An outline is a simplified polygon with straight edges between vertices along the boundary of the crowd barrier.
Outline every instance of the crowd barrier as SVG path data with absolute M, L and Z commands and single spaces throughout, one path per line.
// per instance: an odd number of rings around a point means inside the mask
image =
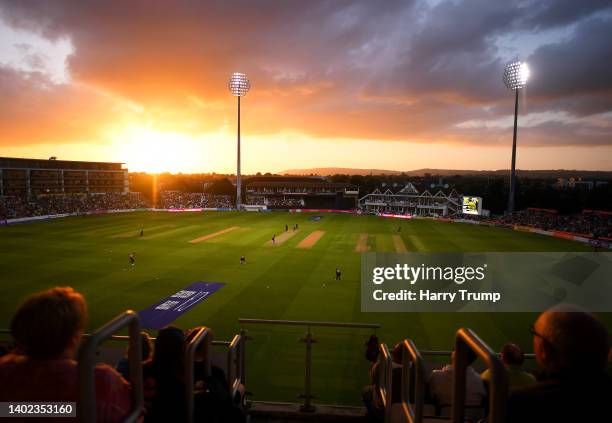
M 194 367 L 196 355 L 196 351 L 203 345 L 204 376 L 207 377 L 211 375 L 210 350 L 210 346 L 212 342 L 212 333 L 210 329 L 206 327 L 200 327 L 187 346 L 185 350 L 185 371 L 184 376 L 185 388 L 185 397 L 187 413 L 187 421 L 192 423 L 194 414 Z
M 96 402 L 94 378 L 95 358 L 95 352 L 102 342 L 111 338 L 117 331 L 129 326 L 129 347 L 128 352 L 131 386 L 132 404 L 129 415 L 124 422 L 137 422 L 144 405 L 142 371 L 142 357 L 140 335 L 140 321 L 137 313 L 129 309 L 93 333 L 84 342 L 79 350 L 78 357 L 78 375 L 79 401 L 77 405 L 80 422 L 96 422 Z
M 211 329 L 201 326 L 185 349 L 185 398 L 190 422 L 193 417 L 193 387 L 194 364 L 197 352 L 201 352 L 206 374 L 210 374 L 211 356 L 211 346 L 218 345 L 226 348 L 228 386 L 233 398 L 244 385 L 244 370 L 246 331 L 244 326 L 253 324 L 306 326 L 309 332 L 300 341 L 306 343 L 305 386 L 304 402 L 300 411 L 311 412 L 315 410 L 311 400 L 311 347 L 316 341 L 312 336 L 311 327 L 363 328 L 376 330 L 380 325 L 376 324 L 251 319 L 238 319 L 243 327 L 240 335 L 235 335 L 231 342 L 213 341 Z M 140 326 L 138 314 L 128 310 L 118 316 L 90 335 L 84 333 L 84 341 L 79 351 L 78 361 L 79 371 L 79 391 L 78 416 L 80 421 L 96 421 L 95 394 L 93 376 L 96 363 L 96 349 L 106 340 L 129 341 L 128 352 L 132 385 L 132 406 L 130 414 L 125 421 L 137 421 L 143 406 L 143 395 Z M 395 421 L 418 423 L 443 417 L 432 417 L 432 405 L 425 405 L 425 356 L 434 355 L 451 356 L 451 351 L 420 351 L 410 339 L 405 339 L 399 345 L 401 353 L 401 396 L 398 403 L 393 403 L 393 358 L 386 343 L 381 344 L 378 362 L 379 370 L 376 386 L 376 393 L 382 402 L 385 422 Z M 467 358 L 469 349 L 482 359 L 491 373 L 487 408 L 478 407 L 478 412 L 488 411 L 487 422 L 492 423 L 504 423 L 508 390 L 507 375 L 499 356 L 470 329 L 461 328 L 455 334 L 455 371 L 453 383 L 453 400 L 448 421 L 464 423 L 466 415 L 465 397 Z M 129 336 L 114 334 L 125 327 L 129 327 Z M 0 329 L 0 333 L 10 333 L 5 329 Z M 529 358 L 533 358 L 533 354 L 528 354 Z
M 487 423 L 501 423 L 505 421 L 508 390 L 507 374 L 503 364 L 497 354 L 470 329 L 462 328 L 455 333 L 455 369 L 453 379 L 453 385 L 452 404 L 443 405 L 452 409 L 449 417 L 433 417 L 433 409 L 425 419 L 425 385 L 426 387 L 423 353 L 418 350 L 412 340 L 406 338 L 400 345 L 402 354 L 401 363 L 401 396 L 399 402 L 392 404 L 393 394 L 393 359 L 386 344 L 381 344 L 379 350 L 378 367 L 377 393 L 384 411 L 383 419 L 385 423 L 392 422 L 420 423 L 424 421 L 444 421 L 456 423 L 461 423 L 465 422 L 466 375 L 468 350 L 472 350 L 476 355 L 482 359 L 491 373 L 491 382 L 489 386 Z M 485 409 L 480 406 L 473 410 L 477 414 L 484 413 Z M 469 421 L 474 421 L 474 417 L 469 417 Z
M 479 338 L 471 329 L 462 328 L 457 331 L 455 341 L 455 365 L 453 387 L 452 419 L 454 423 L 464 422 L 466 390 L 466 374 L 468 355 L 468 350 L 472 351 L 485 362 L 491 374 L 491 380 L 488 393 L 489 407 L 488 423 L 504 423 L 506 414 L 506 403 L 508 395 L 508 383 L 506 371 L 502 362 L 486 343 Z
M 79 216 L 98 215 L 121 213 L 126 213 L 142 211 L 150 211 L 153 209 L 144 208 L 140 209 L 121 209 L 101 210 L 82 212 L 68 213 L 49 215 L 34 216 L 21 218 L 8 219 L 4 221 L 0 221 L 0 225 L 5 224 L 27 223 L 37 221 Z
M 399 214 L 380 213 L 376 215 L 380 217 L 391 218 L 410 219 L 411 219 L 415 217 L 409 214 L 404 215 L 400 214 Z
M 307 327 L 307 332 L 304 337 L 298 340 L 306 345 L 306 350 L 304 374 L 304 392 L 299 397 L 305 399 L 299 410 L 305 412 L 314 412 L 315 408 L 311 400 L 315 397 L 312 393 L 312 345 L 317 342 L 311 331 L 312 327 L 354 328 L 369 329 L 376 329 L 380 328 L 380 324 L 333 322 L 307 321 L 279 320 L 239 318 L 239 322 L 243 327 L 241 331 L 241 335 L 245 341 L 253 339 L 247 336 L 245 325 L 251 325 L 255 324 L 264 325 L 282 325 Z M 242 344 L 242 356 L 244 361 L 246 355 L 244 348 L 244 344 Z M 244 371 L 242 374 L 242 380 L 244 385 Z
M 82 212 L 68 213 L 48 215 L 35 216 L 3 220 L 0 220 L 0 225 L 7 224 L 28 223 L 37 221 L 79 216 L 99 215 L 138 212 L 148 211 L 159 212 L 192 212 L 215 211 L 232 211 L 235 209 L 229 208 L 209 208 L 179 209 L 145 208 L 141 208 L 137 209 L 121 209 L 101 210 Z
M 311 209 L 298 208 L 294 209 L 288 209 L 289 212 L 294 213 L 332 213 L 353 214 L 361 214 L 363 213 L 359 210 L 352 210 L 330 209 Z
M 193 212 L 216 211 L 233 211 L 236 209 L 228 208 L 152 208 L 148 211 L 161 212 L 169 212 L 173 213 L 188 212 Z

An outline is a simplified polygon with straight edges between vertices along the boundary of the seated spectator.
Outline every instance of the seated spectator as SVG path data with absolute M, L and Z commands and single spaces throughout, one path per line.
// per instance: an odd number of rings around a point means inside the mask
M 371 384 L 365 387 L 362 393 L 362 398 L 368 412 L 370 419 L 374 421 L 382 421 L 384 414 L 382 399 L 379 396 L 379 377 L 380 377 L 378 360 L 380 344 L 376 335 L 372 335 L 366 344 L 366 359 L 372 363 L 370 370 L 370 380 Z M 402 385 L 402 343 L 397 343 L 392 350 L 392 381 L 392 394 L 391 403 L 397 403 L 401 402 Z M 413 397 L 414 387 L 414 383 L 410 387 L 410 391 Z
M 143 364 L 144 395 L 146 412 L 145 417 L 145 422 L 155 422 L 186 421 L 186 410 L 184 376 L 184 350 L 185 336 L 182 330 L 176 327 L 169 326 L 159 330 L 152 358 Z
M 21 304 L 11 322 L 11 333 L 16 342 L 18 352 L 11 352 L 0 358 L 0 402 L 22 402 L 29 401 L 60 402 L 76 402 L 78 397 L 78 365 L 74 358 L 87 317 L 86 303 L 82 296 L 69 287 L 61 287 L 33 294 Z M 96 399 L 97 422 L 121 422 L 127 415 L 131 406 L 129 384 L 113 369 L 106 365 L 97 365 L 94 372 Z M 74 421 L 74 417 L 70 419 L 52 419 L 56 421 Z
M 593 315 L 576 307 L 567 305 L 558 305 L 541 314 L 532 329 L 534 336 L 534 350 L 540 372 L 537 384 L 511 392 L 508 404 L 508 422 L 595 422 L 612 421 L 612 410 L 609 405 L 612 394 L 612 382 L 605 370 L 610 347 L 609 333 L 604 325 Z
M 452 405 L 452 396 L 454 377 L 455 351 L 453 351 L 451 357 L 452 363 L 445 366 L 441 369 L 434 370 L 429 378 L 427 385 L 427 392 L 438 408 Z M 466 379 L 466 392 L 465 405 L 469 407 L 478 407 L 482 406 L 486 397 L 485 387 L 479 375 L 471 366 L 477 357 L 473 351 L 468 350 L 467 358 Z
M 142 360 L 143 363 L 147 361 L 150 358 L 152 350 L 151 340 L 147 332 L 143 331 L 140 333 Z M 116 369 L 126 380 L 131 382 L 129 373 L 130 373 L 129 365 L 128 352 L 129 347 L 126 351 L 126 355 L 116 364 Z
M 518 345 L 511 343 L 506 343 L 501 350 L 501 359 L 506 369 L 506 373 L 508 378 L 508 387 L 510 390 L 531 385 L 537 382 L 535 377 L 531 374 L 521 369 L 524 362 L 524 354 Z M 489 368 L 480 375 L 482 379 L 488 387 L 491 377 Z
M 366 344 L 365 358 L 371 363 L 369 371 L 370 384 L 364 387 L 362 394 L 362 399 L 367 410 L 368 417 L 372 421 L 383 421 L 384 417 L 384 412 L 382 402 L 378 394 L 379 380 L 378 363 L 379 349 L 380 345 L 377 335 L 371 335 Z
M 392 353 L 392 403 L 400 403 L 402 399 L 401 397 L 402 391 L 402 380 L 403 368 L 402 364 L 403 356 L 403 343 L 401 342 L 396 344 L 393 348 Z M 412 382 L 409 388 L 410 395 L 412 400 L 414 396 L 414 376 L 410 382 Z
M 237 401 L 231 397 L 230 388 L 224 371 L 217 366 L 211 364 L 210 369 L 210 375 L 206 375 L 206 366 L 204 354 L 204 349 L 205 343 L 201 343 L 195 353 L 194 370 L 194 421 L 208 421 L 222 423 L 244 422 L 246 419 L 242 410 L 235 405 L 240 403 L 245 390 L 242 390 L 238 395 Z M 189 330 L 186 340 L 186 346 L 190 343 L 200 328 L 196 327 Z

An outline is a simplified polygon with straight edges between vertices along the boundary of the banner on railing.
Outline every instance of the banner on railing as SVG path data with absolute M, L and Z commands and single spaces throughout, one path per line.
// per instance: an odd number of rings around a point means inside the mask
M 408 219 L 412 219 L 413 217 L 412 215 L 406 214 L 400 214 L 384 213 L 380 213 L 376 216 L 387 218 L 391 218 Z
M 310 212 L 317 213 L 333 213 L 354 214 L 361 214 L 354 210 L 350 210 L 330 209 L 289 209 L 288 211 L 292 213 L 312 213 Z

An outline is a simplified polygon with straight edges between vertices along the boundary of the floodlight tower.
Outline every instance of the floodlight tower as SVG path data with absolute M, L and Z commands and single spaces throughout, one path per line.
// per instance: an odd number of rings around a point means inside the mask
M 516 154 L 517 130 L 518 105 L 519 95 L 519 90 L 525 86 L 529 77 L 529 68 L 525 62 L 516 61 L 508 64 L 505 68 L 503 78 L 504 83 L 507 88 L 515 91 L 515 103 L 514 126 L 512 153 L 511 172 L 510 189 L 508 201 L 508 213 L 513 213 L 515 206 L 515 192 L 516 178 L 515 174 Z
M 238 110 L 237 129 L 237 187 L 236 206 L 237 210 L 241 210 L 241 156 L 240 133 L 240 100 L 243 95 L 244 97 L 250 88 L 250 82 L 244 73 L 235 72 L 231 76 L 228 83 L 228 87 L 231 92 L 237 99 Z

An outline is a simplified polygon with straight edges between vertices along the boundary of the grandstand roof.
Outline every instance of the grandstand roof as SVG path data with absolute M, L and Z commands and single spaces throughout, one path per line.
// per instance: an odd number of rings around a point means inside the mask
M 121 166 L 125 163 L 115 162 L 101 162 L 81 161 L 46 159 L 16 158 L 7 157 L 0 157 L 0 168 L 13 168 L 22 169 L 26 168 L 39 169 L 67 169 L 90 170 L 126 170 Z

